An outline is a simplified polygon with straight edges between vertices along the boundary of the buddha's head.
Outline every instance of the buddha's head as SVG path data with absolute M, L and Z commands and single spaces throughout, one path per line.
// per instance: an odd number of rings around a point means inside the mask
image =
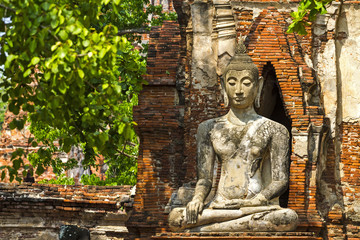
M 231 105 L 229 106 L 236 108 L 247 108 L 253 105 L 255 103 L 256 108 L 260 107 L 260 99 L 263 82 L 263 78 L 261 76 L 259 79 L 259 71 L 256 65 L 252 61 L 252 59 L 248 56 L 246 52 L 246 48 L 242 41 L 240 41 L 237 47 L 234 55 L 225 69 L 223 74 L 221 83 L 224 95 L 225 106 Z

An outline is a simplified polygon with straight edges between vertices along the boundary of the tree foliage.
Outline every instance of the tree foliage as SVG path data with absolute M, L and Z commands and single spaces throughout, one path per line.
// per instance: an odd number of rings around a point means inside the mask
M 5 113 L 7 108 L 7 104 L 2 102 L 0 99 L 0 130 L 2 130 L 2 126 L 5 118 Z
M 84 167 L 94 165 L 97 156 L 101 154 L 111 166 L 122 164 L 133 170 L 134 163 L 128 160 L 123 150 L 129 148 L 127 144 L 136 138 L 133 127 L 132 109 L 137 103 L 137 96 L 144 82 L 142 76 L 145 72 L 145 60 L 132 45 L 135 36 L 132 31 L 119 34 L 125 30 L 149 28 L 148 14 L 160 14 L 161 7 L 151 6 L 144 10 L 144 6 L 149 4 L 148 0 L 77 0 L 3 0 L 0 6 L 0 32 L 6 32 L 0 39 L 0 66 L 4 65 L 0 87 L 3 89 L 2 100 L 8 103 L 8 109 L 17 116 L 22 110 L 28 113 L 18 117 L 9 124 L 12 129 L 23 129 L 26 121 L 30 121 L 30 129 L 35 137 L 29 139 L 29 145 L 40 148 L 37 152 L 29 153 L 19 148 L 12 156 L 13 166 L 1 167 L 3 180 L 7 169 L 11 180 L 21 181 L 21 177 L 17 175 L 18 169 L 23 169 L 23 177 L 34 172 L 40 176 L 49 165 L 60 175 L 63 169 L 68 169 L 74 166 L 74 161 L 62 162 L 58 159 L 52 157 L 56 151 L 69 152 L 72 146 L 82 146 L 85 154 Z M 28 156 L 32 166 L 23 162 L 24 156 Z M 123 183 L 133 183 L 133 178 Z
M 296 32 L 301 35 L 306 35 L 307 33 L 305 26 L 310 24 L 308 23 L 314 21 L 319 14 L 324 14 L 328 13 L 326 8 L 330 5 L 333 0 L 301 0 L 299 4 L 298 9 L 297 11 L 291 13 L 291 17 L 294 19 L 288 28 L 288 33 Z

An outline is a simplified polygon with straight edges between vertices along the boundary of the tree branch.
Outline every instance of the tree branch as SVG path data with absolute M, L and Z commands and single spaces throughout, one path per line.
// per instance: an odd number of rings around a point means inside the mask
M 134 147 L 138 145 L 132 142 L 128 141 L 127 140 L 126 144 L 131 146 Z
M 58 37 L 54 34 L 53 33 L 49 28 L 42 25 L 40 25 L 41 28 L 46 29 L 47 29 L 47 30 L 50 34 L 51 35 L 58 41 L 60 41 Z
M 130 158 L 137 158 L 137 156 L 131 155 L 124 152 L 120 150 L 117 150 L 117 152 L 121 154 Z
M 146 33 L 150 33 L 150 31 L 145 28 L 137 28 L 133 29 L 129 29 L 119 30 L 118 33 L 119 36 L 132 33 L 137 33 L 141 34 Z
M 98 90 L 94 85 L 89 82 L 85 80 L 84 82 L 89 86 L 95 90 Z
M 16 12 L 16 10 L 6 6 L 2 4 L 0 4 L 0 8 L 3 8 L 10 11 L 15 12 Z

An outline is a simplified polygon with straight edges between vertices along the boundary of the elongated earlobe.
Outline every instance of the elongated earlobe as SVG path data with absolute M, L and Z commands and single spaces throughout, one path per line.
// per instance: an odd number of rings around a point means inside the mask
M 223 90 L 224 100 L 224 106 L 227 107 L 229 106 L 229 102 L 227 94 L 225 90 Z
M 225 89 L 225 85 L 224 80 L 221 76 L 220 80 L 221 86 L 221 90 L 223 95 L 224 101 L 224 107 L 228 107 L 229 105 L 229 100 Z
M 259 87 L 257 95 L 255 101 L 255 106 L 256 108 L 260 108 L 261 96 L 263 85 L 264 81 L 263 77 L 259 77 Z
M 260 99 L 258 96 L 255 101 L 255 106 L 256 108 L 260 108 Z

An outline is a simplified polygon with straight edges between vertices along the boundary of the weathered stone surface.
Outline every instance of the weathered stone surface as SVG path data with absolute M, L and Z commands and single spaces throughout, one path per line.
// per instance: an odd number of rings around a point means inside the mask
M 341 39 L 341 48 L 338 50 L 341 51 L 339 62 L 341 71 L 342 89 L 342 95 L 343 121 L 346 122 L 358 122 L 360 119 L 360 97 L 359 93 L 360 85 L 359 79 L 360 59 L 360 21 L 359 17 L 360 13 L 360 9 L 359 5 L 351 5 L 346 10 L 343 17 L 340 18 L 339 25 L 339 36 Z
M 202 87 L 210 86 L 214 86 L 217 82 L 216 67 L 216 63 L 215 59 L 214 50 L 212 46 L 212 20 L 214 12 L 213 6 L 208 4 L 207 2 L 199 1 L 195 1 L 191 6 L 191 12 L 193 17 L 192 22 L 192 29 L 194 33 L 193 45 L 194 49 L 192 53 L 194 60 L 192 64 L 192 73 L 195 80 L 200 82 Z

